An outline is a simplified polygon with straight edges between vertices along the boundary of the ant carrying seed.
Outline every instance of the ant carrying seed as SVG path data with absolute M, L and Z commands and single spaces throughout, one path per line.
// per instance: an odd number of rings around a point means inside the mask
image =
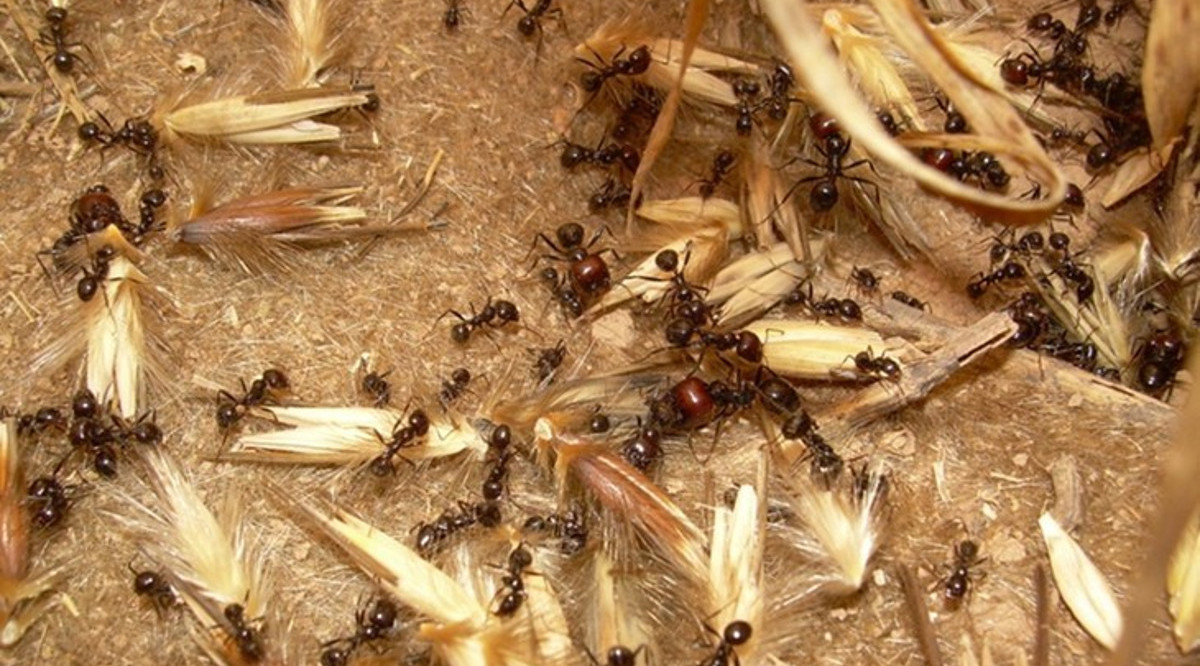
M 500 617 L 509 617 L 516 613 L 527 598 L 527 593 L 524 586 L 523 576 L 533 560 L 532 555 L 523 545 L 519 545 L 509 554 L 506 573 L 501 579 L 503 588 L 497 593 L 500 599 L 494 614 Z
M 239 422 L 250 408 L 276 402 L 279 395 L 290 388 L 289 382 L 285 374 L 280 370 L 272 368 L 264 371 L 260 378 L 253 380 L 249 388 L 242 382 L 243 395 L 239 398 L 224 390 L 218 391 L 218 407 L 216 413 L 216 419 L 220 429 L 226 431 Z
M 970 568 L 983 561 L 978 555 L 979 551 L 978 545 L 972 540 L 964 540 L 955 547 L 954 558 L 954 563 L 951 574 L 944 581 L 944 598 L 947 606 L 954 608 L 958 606 L 969 592 L 971 585 L 971 575 Z
M 445 407 L 459 398 L 466 390 L 471 380 L 471 373 L 465 368 L 458 368 L 452 371 L 450 381 L 443 381 L 439 397 L 441 404 Z
M 705 629 L 719 638 L 718 644 L 714 652 L 702 662 L 702 666 L 738 666 L 740 662 L 736 653 L 735 648 L 748 642 L 752 634 L 752 626 L 747 622 L 740 620 L 736 620 L 726 625 L 722 633 L 718 634 L 714 629 L 705 625 Z
M 245 615 L 245 609 L 241 604 L 235 603 L 225 607 L 223 614 L 230 626 L 228 630 L 230 635 L 234 640 L 243 659 L 250 662 L 260 662 L 264 655 L 264 651 L 259 630 L 249 625 Z
M 699 191 L 702 199 L 707 199 L 711 197 L 717 188 L 733 167 L 736 161 L 736 156 L 732 151 L 726 150 L 722 150 L 714 158 L 710 173 L 708 177 L 700 181 Z
M 451 329 L 451 339 L 455 342 L 461 344 L 467 343 L 474 332 L 486 326 L 493 328 L 499 328 L 511 322 L 519 322 L 519 312 L 517 306 L 509 301 L 501 299 L 493 300 L 489 298 L 481 310 L 476 314 L 472 305 L 472 316 L 469 318 L 454 310 L 448 310 L 440 316 L 438 320 L 450 313 L 460 320 L 459 324 L 454 324 Z
M 322 644 L 323 650 L 320 659 L 321 666 L 344 666 L 350 662 L 350 658 L 361 645 L 384 638 L 395 626 L 398 610 L 394 603 L 386 599 L 378 599 L 368 608 L 359 609 L 355 615 L 356 631 L 353 636 L 331 640 Z
M 564 341 L 560 339 L 554 347 L 529 350 L 536 356 L 533 369 L 539 383 L 546 383 L 551 380 L 565 359 L 567 348 Z
M 469 9 L 462 6 L 461 0 L 445 0 L 446 4 L 446 9 L 442 18 L 442 22 L 445 29 L 449 32 L 453 32 L 461 25 L 462 19 L 470 13 Z

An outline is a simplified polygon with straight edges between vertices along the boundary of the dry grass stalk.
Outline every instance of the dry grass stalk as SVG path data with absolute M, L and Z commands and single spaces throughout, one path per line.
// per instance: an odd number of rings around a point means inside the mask
M 16 417 L 5 417 L 0 420 L 0 647 L 10 647 L 17 643 L 32 625 L 46 613 L 54 601 L 53 590 L 64 574 L 63 569 L 50 569 L 30 576 L 29 532 L 30 528 Z
M 913 622 L 920 647 L 927 666 L 943 666 L 944 660 L 939 647 L 936 633 L 929 617 L 924 588 L 908 565 L 902 563 L 898 567 L 897 571 L 904 593 L 910 617 Z
M 341 130 L 335 126 L 314 122 L 312 118 L 335 111 L 362 106 L 370 101 L 367 92 L 348 88 L 301 88 L 229 97 L 183 107 L 166 114 L 163 120 L 165 128 L 171 133 L 235 143 L 303 143 L 338 140 L 343 136 Z
M 1122 620 L 1119 606 L 1107 580 L 1075 540 L 1063 530 L 1050 514 L 1046 513 L 1038 519 L 1048 551 L 1055 582 L 1064 601 L 1084 629 L 1105 648 L 1113 649 L 1122 632 Z

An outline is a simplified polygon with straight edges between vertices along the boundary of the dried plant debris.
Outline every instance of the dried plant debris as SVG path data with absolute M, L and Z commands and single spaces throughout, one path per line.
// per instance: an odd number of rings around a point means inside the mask
M 1200 549 L 1200 514 L 1193 514 L 1172 558 L 1168 573 L 1167 588 L 1169 596 L 1169 608 L 1174 621 L 1173 628 L 1176 641 L 1181 651 L 1189 654 L 1200 645 Z
M 35 570 L 39 568 L 31 559 L 30 544 L 30 524 L 22 464 L 17 418 L 6 416 L 0 419 L 0 646 L 9 647 L 17 643 L 26 633 L 53 605 L 65 571 L 59 568 Z
M 288 663 L 288 636 L 277 605 L 273 603 L 274 589 L 265 545 L 257 541 L 243 515 L 241 498 L 227 494 L 219 515 L 212 512 L 172 456 L 161 449 L 151 449 L 146 456 L 156 503 L 150 507 L 129 499 L 133 514 L 124 518 L 138 531 L 148 556 L 164 569 L 172 587 L 178 592 L 196 621 L 192 634 L 210 659 L 219 664 Z
M 1075 617 L 1086 631 L 1101 644 L 1110 649 L 1114 648 L 1122 632 L 1122 620 L 1120 608 L 1108 581 L 1076 541 L 1061 528 L 1049 513 L 1041 515 L 1039 522 L 1049 554 L 1052 572 L 1060 594 Z
M 318 87 L 275 91 L 228 97 L 181 107 L 165 115 L 162 126 L 171 134 L 200 140 L 215 140 L 238 144 L 299 144 L 337 141 L 345 136 L 343 130 L 337 126 L 312 119 L 342 109 L 363 108 L 379 102 L 370 91 L 350 88 L 326 88 Z

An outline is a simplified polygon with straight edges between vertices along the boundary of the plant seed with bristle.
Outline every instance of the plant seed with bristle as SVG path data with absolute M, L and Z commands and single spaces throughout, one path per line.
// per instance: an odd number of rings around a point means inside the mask
M 271 143 L 303 143 L 334 140 L 342 136 L 339 128 L 321 123 L 314 123 L 308 131 L 294 124 L 334 111 L 366 105 L 370 100 L 366 92 L 345 88 L 300 88 L 230 97 L 196 104 L 175 110 L 165 116 L 164 123 L 169 132 L 201 138 L 217 139 L 237 143 L 264 143 L 269 138 Z M 260 132 L 273 132 L 273 134 L 256 134 Z
M 1200 646 L 1200 513 L 1194 513 L 1188 521 L 1188 525 L 1177 546 L 1168 571 L 1167 589 L 1169 594 L 1169 607 L 1173 620 L 1173 631 L 1179 649 L 1185 653 L 1190 653 Z
M 817 322 L 794 320 L 762 320 L 751 324 L 745 329 L 756 334 L 763 343 L 764 363 L 777 372 L 790 377 L 817 380 L 829 380 L 836 377 L 834 373 L 845 368 L 848 358 L 852 365 L 855 355 L 870 348 L 877 355 L 889 349 L 884 339 L 877 333 L 868 329 L 834 326 Z
M 758 494 L 753 486 L 746 484 L 739 486 L 733 507 L 717 506 L 714 511 L 710 549 L 709 583 L 712 597 L 711 612 L 717 625 L 723 627 L 736 620 L 746 621 L 761 634 L 764 606 L 762 581 L 763 531 L 764 524 L 760 519 Z M 738 657 L 752 661 L 760 641 L 754 640 L 748 644 L 738 646 Z
M 1055 583 L 1064 601 L 1084 630 L 1102 645 L 1111 650 L 1116 644 L 1122 632 L 1123 622 L 1121 612 L 1108 581 L 1074 539 L 1062 529 L 1050 514 L 1046 513 L 1038 519 L 1047 548 Z

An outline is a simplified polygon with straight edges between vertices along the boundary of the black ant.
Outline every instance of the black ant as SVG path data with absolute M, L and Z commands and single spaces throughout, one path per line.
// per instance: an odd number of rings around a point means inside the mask
M 408 415 L 407 419 L 399 418 L 395 423 L 389 440 L 385 440 L 379 433 L 375 434 L 384 446 L 384 452 L 372 460 L 369 465 L 372 472 L 377 476 L 386 476 L 394 472 L 393 459 L 402 449 L 419 445 L 415 440 L 428 435 L 430 424 L 428 417 L 422 409 L 415 409 Z
M 360 390 L 367 395 L 374 399 L 374 405 L 378 408 L 384 407 L 389 404 L 391 395 L 391 387 L 386 378 L 391 373 L 390 369 L 389 371 L 381 373 L 374 371 L 365 373 L 360 383 Z
M 725 626 L 723 632 L 719 634 L 706 624 L 705 629 L 719 638 L 719 642 L 713 654 L 701 662 L 702 666 L 740 666 L 740 661 L 736 653 L 735 648 L 748 642 L 752 634 L 752 627 L 747 621 L 735 620 Z
M 636 171 L 640 163 L 640 155 L 634 147 L 616 143 L 604 144 L 603 137 L 599 144 L 594 148 L 564 140 L 560 140 L 564 147 L 560 157 L 560 163 L 563 168 L 570 170 L 584 164 L 607 168 L 617 166 L 626 170 L 631 173 Z
M 531 554 L 523 545 L 519 545 L 508 555 L 507 572 L 501 579 L 503 587 L 498 593 L 500 600 L 494 613 L 501 617 L 509 617 L 518 611 L 528 596 L 524 585 L 523 576 L 527 568 L 532 564 L 533 558 Z
M 464 16 L 469 15 L 470 11 L 468 8 L 462 6 L 461 0 L 445 0 L 447 7 L 442 18 L 443 25 L 447 31 L 453 32 L 459 27 Z
M 626 441 L 621 450 L 621 455 L 629 464 L 643 473 L 647 472 L 662 456 L 661 437 L 661 431 L 655 426 L 648 425 L 639 427 L 636 434 Z
M 891 293 L 891 298 L 910 307 L 920 310 L 926 310 L 929 308 L 928 303 L 922 301 L 904 291 L 898 290 Z
M 439 400 L 444 407 L 458 399 L 467 388 L 471 380 L 471 372 L 465 368 L 458 368 L 452 371 L 450 381 L 443 381 L 441 390 L 439 394 Z
M 542 349 L 535 349 L 529 350 L 535 354 L 534 371 L 539 383 L 544 383 L 552 378 L 565 359 L 567 348 L 564 341 L 560 339 L 555 346 Z
M 396 605 L 387 599 L 378 599 L 368 609 L 364 608 L 356 611 L 356 633 L 350 637 L 337 639 L 321 644 L 324 649 L 320 658 L 320 666 L 345 666 L 359 646 L 365 643 L 381 639 L 395 626 L 398 612 Z
M 782 299 L 785 306 L 792 306 L 801 305 L 806 307 L 813 315 L 830 319 L 837 319 L 844 322 L 862 322 L 862 307 L 854 300 L 849 298 L 841 299 L 834 297 L 828 297 L 821 299 L 814 299 L 810 283 L 805 291 L 804 285 L 798 285 Z
M 104 245 L 93 255 L 91 270 L 85 267 L 81 268 L 82 276 L 76 284 L 76 296 L 83 302 L 90 302 L 100 289 L 102 283 L 106 280 L 110 263 L 116 252 L 110 245 Z
M 978 273 L 967 285 L 968 296 L 973 299 L 977 299 L 983 296 L 992 284 L 1008 280 L 1015 280 L 1024 278 L 1027 274 L 1024 265 L 1014 259 L 1010 259 L 990 274 Z
M 542 279 L 551 291 L 554 297 L 565 311 L 573 317 L 578 317 L 583 314 L 585 307 L 583 300 L 573 286 L 568 281 L 561 278 L 556 268 L 546 266 L 541 273 Z
M 767 79 L 770 89 L 770 96 L 761 104 L 767 108 L 767 114 L 772 120 L 781 121 L 786 118 L 791 101 L 789 94 L 795 82 L 793 71 L 788 65 L 782 62 L 777 62 L 774 69 Z
M 940 96 L 935 95 L 934 99 L 937 105 L 946 115 L 946 119 L 943 126 L 943 130 L 948 134 L 953 134 L 966 133 L 969 129 L 967 121 L 964 115 L 959 112 L 949 100 L 944 99 Z
M 259 630 L 250 626 L 245 616 L 245 608 L 241 604 L 236 603 L 226 606 L 223 613 L 230 626 L 230 635 L 234 640 L 243 659 L 250 662 L 260 662 L 264 655 L 264 651 Z
M 1177 328 L 1172 327 L 1165 330 L 1157 332 L 1139 346 L 1135 352 L 1134 357 L 1138 364 L 1137 380 L 1140 388 L 1148 394 L 1158 396 L 1173 386 L 1175 376 L 1182 366 L 1187 354 L 1187 342 Z
M 758 82 L 748 79 L 739 79 L 732 84 L 732 91 L 738 101 L 735 109 L 738 115 L 735 125 L 736 133 L 741 136 L 748 136 L 756 122 L 755 114 L 760 104 L 758 100 L 760 89 Z
M 52 62 L 57 71 L 64 74 L 70 73 L 77 61 L 82 62 L 81 58 L 70 50 L 72 47 L 82 46 L 86 48 L 83 44 L 66 42 L 68 11 L 63 7 L 50 7 L 44 15 L 48 28 L 40 33 L 39 38 L 40 43 L 53 48 L 55 52 L 46 58 L 46 62 Z
M 954 563 L 951 574 L 946 579 L 944 585 L 944 597 L 948 606 L 957 607 L 968 593 L 971 586 L 971 579 L 970 568 L 983 561 L 979 556 L 979 548 L 977 543 L 970 539 L 961 541 L 955 548 L 954 557 Z
M 454 534 L 476 524 L 494 528 L 502 522 L 499 503 L 488 501 L 472 504 L 459 501 L 457 513 L 451 509 L 444 511 L 437 519 L 430 523 L 421 522 L 413 528 L 417 533 L 415 548 L 418 554 L 427 559 L 438 551 L 442 544 Z
M 563 10 L 559 7 L 553 7 L 554 0 L 535 0 L 533 7 L 529 9 L 522 0 L 511 0 L 502 15 L 506 14 L 514 5 L 526 14 L 517 22 L 517 30 L 524 38 L 529 38 L 537 34 L 538 38 L 538 49 L 540 50 L 543 34 L 543 30 L 541 22 L 543 18 L 553 18 L 565 27 Z
M 620 76 L 636 76 L 645 73 L 648 69 L 652 61 L 649 46 L 643 45 L 635 49 L 625 58 L 620 57 L 626 51 L 623 45 L 614 55 L 611 63 L 606 63 L 603 57 L 593 51 L 597 62 L 577 57 L 575 59 L 592 69 L 580 74 L 580 83 L 585 91 L 594 95 L 598 92 L 608 80 Z
M 133 589 L 136 595 L 150 600 L 159 614 L 177 603 L 177 597 L 175 591 L 164 575 L 158 572 L 150 570 L 139 571 L 133 568 L 132 562 L 128 565 L 129 571 L 134 574 Z
M 864 293 L 870 294 L 878 291 L 880 280 L 870 269 L 855 267 L 852 268 L 850 277 L 857 285 L 860 290 Z
M 809 195 L 809 204 L 814 212 L 821 213 L 831 210 L 837 203 L 840 198 L 836 180 L 843 179 L 878 188 L 875 184 L 861 177 L 846 175 L 846 171 L 864 165 L 871 166 L 868 159 L 859 160 L 847 165 L 843 165 L 843 159 L 850 152 L 851 140 L 842 137 L 840 133 L 834 132 L 817 143 L 817 150 L 824 159 L 823 163 L 807 158 L 795 158 L 791 161 L 800 161 L 824 169 L 825 173 L 800 179 L 796 181 L 781 200 L 780 205 L 786 202 L 800 185 L 816 181 Z
M 602 665 L 591 652 L 587 651 L 589 659 L 594 666 L 635 666 L 637 657 L 644 649 L 644 645 L 639 647 L 635 650 L 631 650 L 624 646 L 619 645 L 611 647 L 607 652 L 605 661 Z
M 43 529 L 48 529 L 61 523 L 66 516 L 70 506 L 70 499 L 67 488 L 58 480 L 58 469 L 50 476 L 40 477 L 31 482 L 27 492 L 28 501 L 32 505 L 31 520 L 36 527 Z
M 502 424 L 495 427 L 490 434 L 488 441 L 489 452 L 494 454 L 487 477 L 482 487 L 482 495 L 486 501 L 495 501 L 500 499 L 504 492 L 506 479 L 509 469 L 509 463 L 513 454 L 509 447 L 512 441 L 512 432 L 510 426 Z
M 547 533 L 556 538 L 561 539 L 560 550 L 565 555 L 572 555 L 582 550 L 586 544 L 589 532 L 583 517 L 581 513 L 573 508 L 561 514 L 551 514 L 545 517 L 537 516 L 530 516 L 523 525 L 523 530 L 543 533 Z
M 516 305 L 509 301 L 500 299 L 495 300 L 489 299 L 476 315 L 472 306 L 473 315 L 469 318 L 454 310 L 447 310 L 439 319 L 450 313 L 460 320 L 460 323 L 453 325 L 451 329 L 451 338 L 455 343 L 464 344 L 469 341 L 472 333 L 486 325 L 496 328 L 501 327 L 511 322 L 519 322 L 519 311 Z
M 261 376 L 253 381 L 248 389 L 242 381 L 243 396 L 239 398 L 224 390 L 218 392 L 218 406 L 215 417 L 221 430 L 227 430 L 239 421 L 249 408 L 265 404 L 276 399 L 278 394 L 290 388 L 289 380 L 281 370 L 272 368 L 264 371 Z
M 611 274 L 602 255 L 607 252 L 617 256 L 615 251 L 607 248 L 596 252 L 589 251 L 603 233 L 607 232 L 607 227 L 601 227 L 595 231 L 590 239 L 584 245 L 584 228 L 577 223 L 566 223 L 557 228 L 555 233 L 557 244 L 543 233 L 539 233 L 535 241 L 540 240 L 553 250 L 554 254 L 542 257 L 567 263 L 570 285 L 584 298 L 594 297 L 611 287 Z
M 732 151 L 726 150 L 722 150 L 714 158 L 710 174 L 707 178 L 701 180 L 699 190 L 702 199 L 706 199 L 710 198 L 722 181 L 728 174 L 733 167 L 736 161 L 736 156 Z
M 899 378 L 901 370 L 898 362 L 882 353 L 876 356 L 870 348 L 857 353 L 852 358 L 857 372 L 867 377 L 876 379 L 883 378 L 894 380 Z
M 900 125 L 891 111 L 885 110 L 879 110 L 876 115 L 878 120 L 888 134 L 892 136 L 898 136 L 901 131 Z
M 588 200 L 589 212 L 598 213 L 608 208 L 620 208 L 628 205 L 632 195 L 631 189 L 626 185 L 609 176 L 604 184 L 591 195 Z

